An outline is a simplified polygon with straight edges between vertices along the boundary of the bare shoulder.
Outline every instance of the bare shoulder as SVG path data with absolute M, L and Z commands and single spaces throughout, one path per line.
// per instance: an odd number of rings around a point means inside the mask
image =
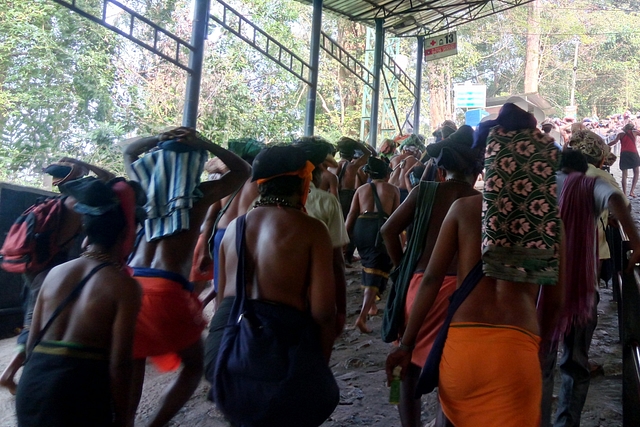
M 311 230 L 315 231 L 320 230 L 317 232 L 327 232 L 328 234 L 327 230 L 326 225 L 321 221 L 309 215 L 303 214 L 302 217 L 304 224 L 301 224 L 308 228 L 309 226 L 310 232 Z
M 482 196 L 479 192 L 478 194 L 460 198 L 455 201 L 451 206 L 448 215 L 454 216 L 458 217 L 476 213 L 476 211 L 481 210 L 482 204 Z
M 135 279 L 125 272 L 120 270 L 109 269 L 109 271 L 105 271 L 105 275 L 104 280 L 111 284 L 112 284 L 113 294 L 116 299 L 125 302 L 140 300 L 142 296 L 142 290 L 140 284 Z

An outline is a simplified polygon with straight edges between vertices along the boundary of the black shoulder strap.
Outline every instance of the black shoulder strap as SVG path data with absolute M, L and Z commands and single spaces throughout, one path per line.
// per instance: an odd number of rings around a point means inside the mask
M 127 264 L 129 264 L 133 259 L 136 253 L 142 238 L 145 236 L 145 229 L 144 225 L 137 231 L 136 236 L 132 250 L 127 259 Z
M 217 228 L 219 222 L 230 206 L 230 205 L 242 188 L 242 186 L 236 190 L 232 193 L 229 199 L 222 209 L 219 212 L 214 223 L 212 230 L 213 230 L 212 235 L 211 237 L 210 235 L 209 241 L 213 236 L 214 235 Z
M 233 326 L 240 322 L 244 313 L 245 309 L 246 292 L 245 288 L 246 286 L 244 270 L 245 260 L 245 239 L 244 239 L 246 224 L 246 214 L 236 218 L 236 250 L 238 261 L 237 260 L 236 281 L 236 296 L 229 315 L 227 326 Z
M 340 166 L 340 170 L 338 172 L 338 180 L 340 186 L 342 182 L 342 180 L 346 171 L 347 165 L 348 162 L 343 162 L 338 166 Z
M 242 215 L 236 219 L 236 248 L 238 261 L 237 263 L 236 286 L 236 298 L 244 300 L 245 298 L 245 271 L 244 267 L 245 261 L 245 241 L 246 215 Z
M 384 212 L 383 207 L 376 188 L 375 183 L 371 182 L 370 185 L 372 190 L 377 211 L 379 217 L 383 219 L 387 219 L 387 214 Z
M 59 305 L 55 310 L 43 328 L 39 332 L 33 346 L 34 348 L 42 339 L 55 320 L 68 305 L 71 302 L 77 298 L 86 284 L 91 278 L 94 275 L 103 268 L 112 264 L 109 262 L 105 262 L 95 267 L 83 278 L 63 301 Z
M 465 277 L 460 287 L 452 294 L 446 318 L 435 339 L 430 352 L 424 365 L 416 387 L 416 399 L 423 394 L 430 393 L 438 385 L 439 373 L 439 367 L 449 328 L 453 317 L 460 306 L 474 289 L 479 282 L 484 276 L 481 259 Z

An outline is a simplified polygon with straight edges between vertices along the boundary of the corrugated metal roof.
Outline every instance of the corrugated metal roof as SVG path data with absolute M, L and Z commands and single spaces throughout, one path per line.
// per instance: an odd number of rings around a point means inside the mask
M 341 17 L 367 25 L 373 26 L 377 18 L 384 19 L 385 32 L 401 37 L 423 35 L 430 35 L 447 31 L 463 24 L 531 2 L 533 0 L 324 0 L 323 7 L 325 11 Z M 307 4 L 312 4 L 312 0 L 297 0 Z

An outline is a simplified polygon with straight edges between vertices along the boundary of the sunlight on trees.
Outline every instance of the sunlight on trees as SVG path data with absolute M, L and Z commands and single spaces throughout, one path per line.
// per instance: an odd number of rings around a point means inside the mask
M 7 1 L 0 10 L 0 171 L 0 179 L 39 185 L 41 167 L 63 155 L 76 156 L 123 174 L 118 141 L 130 136 L 149 134 L 181 122 L 185 90 L 186 73 L 134 44 L 48 0 Z M 576 94 L 579 116 L 605 116 L 629 109 L 634 112 L 640 109 L 640 30 L 636 29 L 638 1 L 538 0 L 540 20 L 534 27 L 540 34 L 538 89 L 557 108 L 557 116 L 569 102 L 575 43 L 579 42 Z M 241 41 L 215 25 L 211 25 L 206 48 L 198 124 L 199 130 L 214 141 L 225 145 L 230 138 L 251 137 L 270 142 L 284 142 L 303 133 L 307 86 Z M 487 97 L 523 93 L 528 26 L 528 7 L 520 7 L 458 28 L 459 55 L 425 64 L 422 113 L 432 126 L 454 115 L 451 97 L 453 84 L 469 81 L 487 84 Z M 359 136 L 363 83 L 322 52 L 315 132 L 333 141 L 342 135 Z M 255 0 L 246 2 L 230 1 L 231 5 L 307 61 L 308 57 L 311 7 L 292 0 Z M 190 39 L 192 8 L 190 0 L 130 0 L 123 3 L 185 39 Z M 365 26 L 324 14 L 322 28 L 359 60 L 365 57 Z M 415 77 L 415 40 L 401 39 L 400 52 L 409 58 L 408 76 Z M 398 113 L 402 122 L 413 103 L 412 95 L 400 87 Z M 97 8 L 101 1 L 83 0 L 88 5 Z M 116 12 L 110 18 L 116 24 L 120 18 Z M 423 126 L 422 133 L 428 134 L 431 130 Z

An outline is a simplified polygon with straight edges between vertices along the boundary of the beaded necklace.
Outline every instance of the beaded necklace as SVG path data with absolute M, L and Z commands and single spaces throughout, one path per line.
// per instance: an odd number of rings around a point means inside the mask
M 464 180 L 457 179 L 453 178 L 448 178 L 450 179 L 446 179 L 446 182 L 451 182 L 471 186 L 471 185 L 468 181 Z
M 300 205 L 294 205 L 288 201 L 278 197 L 268 196 L 270 197 L 264 197 L 259 200 L 254 204 L 254 208 L 269 206 L 286 207 L 300 210 L 302 209 Z
M 103 252 L 93 251 L 85 251 L 80 255 L 86 258 L 93 259 L 102 262 L 108 262 L 118 269 L 122 268 L 122 263 L 114 261 L 111 255 Z

